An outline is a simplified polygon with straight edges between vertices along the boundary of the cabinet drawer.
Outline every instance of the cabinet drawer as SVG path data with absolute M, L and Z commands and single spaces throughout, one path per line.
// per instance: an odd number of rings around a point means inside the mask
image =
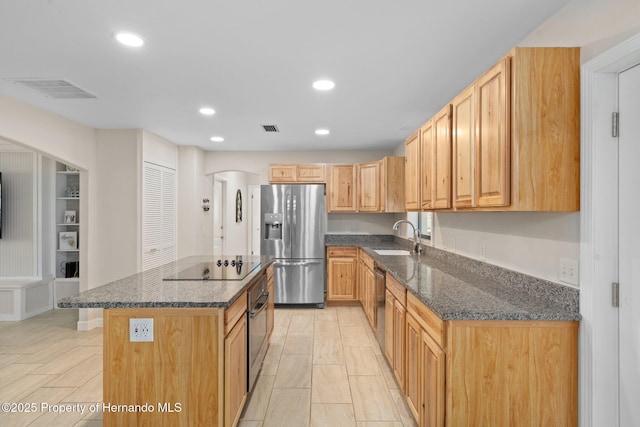
M 240 318 L 246 313 L 247 309 L 247 293 L 243 292 L 241 296 L 229 307 L 225 311 L 225 335 L 227 335 Z
M 444 342 L 444 321 L 432 311 L 426 307 L 426 305 L 419 300 L 413 294 L 409 293 L 407 295 L 407 310 L 415 317 L 425 330 L 438 345 L 442 347 Z
M 406 288 L 395 279 L 394 277 L 387 273 L 386 276 L 386 285 L 387 289 L 391 292 L 395 299 L 401 303 L 402 305 L 406 307 L 406 294 L 407 296 Z
M 359 253 L 360 255 L 360 259 L 369 269 L 373 270 L 374 268 L 375 262 L 373 258 L 372 258 L 368 255 L 362 250 L 361 249 Z
M 327 257 L 338 257 L 357 258 L 357 247 L 327 247 Z

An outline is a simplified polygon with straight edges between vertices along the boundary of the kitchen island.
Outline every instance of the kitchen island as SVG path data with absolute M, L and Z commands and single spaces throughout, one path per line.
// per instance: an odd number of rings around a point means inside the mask
M 232 426 L 237 424 L 247 397 L 248 334 L 247 293 L 253 285 L 266 278 L 269 295 L 267 314 L 267 339 L 273 327 L 273 277 L 272 260 L 268 257 L 242 256 L 246 266 L 251 264 L 252 268 L 243 279 L 214 280 L 176 280 L 176 274 L 199 267 L 202 263 L 215 261 L 209 256 L 195 256 L 182 259 L 81 293 L 61 300 L 58 305 L 63 308 L 103 308 L 104 333 L 103 386 L 103 421 L 105 426 L 137 425 L 206 426 Z

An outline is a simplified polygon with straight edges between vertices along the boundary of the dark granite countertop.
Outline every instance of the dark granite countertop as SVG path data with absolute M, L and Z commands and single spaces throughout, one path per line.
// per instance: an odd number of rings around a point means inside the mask
M 261 263 L 242 280 L 212 281 L 198 280 L 164 281 L 163 278 L 203 262 L 211 261 L 216 258 L 210 256 L 192 256 L 158 267 L 82 292 L 77 295 L 65 298 L 58 302 L 58 307 L 65 308 L 135 308 L 148 307 L 181 308 L 226 307 L 233 303 L 249 285 L 251 281 L 271 263 L 272 258 L 264 256 L 243 256 L 246 262 L 257 261 Z
M 580 320 L 578 305 L 579 293 L 577 289 L 561 285 L 424 245 L 422 255 L 378 255 L 374 249 L 411 249 L 412 241 L 391 236 L 370 236 L 328 235 L 326 241 L 327 246 L 357 246 L 363 248 L 375 261 L 378 266 L 384 269 L 444 320 L 562 320 L 573 321 Z

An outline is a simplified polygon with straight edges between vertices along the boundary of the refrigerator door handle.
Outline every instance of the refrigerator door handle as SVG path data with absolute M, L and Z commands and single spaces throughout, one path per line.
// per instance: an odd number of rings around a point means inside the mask
M 276 265 L 289 266 L 303 266 L 317 264 L 324 264 L 325 260 L 323 259 L 306 259 L 308 260 L 300 261 L 276 260 Z
M 296 235 L 297 221 L 297 196 L 293 195 L 293 205 L 292 226 L 292 237 Z

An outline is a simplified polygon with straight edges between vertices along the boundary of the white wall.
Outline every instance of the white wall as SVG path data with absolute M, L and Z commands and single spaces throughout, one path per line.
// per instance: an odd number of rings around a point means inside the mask
M 98 233 L 100 262 L 96 263 L 96 273 L 103 284 L 138 272 L 141 258 L 140 227 L 139 217 L 141 190 L 139 172 L 142 165 L 140 132 L 135 129 L 121 130 L 96 130 L 97 155 L 100 160 L 97 165 L 97 186 L 95 191 L 99 196 L 97 202 L 96 220 L 99 225 Z
M 485 212 L 474 212 L 470 213 L 436 213 L 433 240 L 434 246 L 475 259 L 484 259 L 490 263 L 558 283 L 559 262 L 560 258 L 579 259 L 580 230 L 579 225 L 579 213 Z M 485 259 L 481 252 L 484 245 Z
M 249 230 L 251 225 L 251 221 L 249 209 L 250 192 L 248 191 L 249 185 L 255 185 L 259 180 L 259 176 L 241 171 L 229 171 L 215 174 L 215 175 L 225 182 L 225 191 L 223 195 L 225 199 L 223 217 L 224 234 L 223 251 L 226 254 L 243 254 L 250 253 Z M 242 200 L 242 222 L 236 222 L 236 198 L 237 190 L 241 190 Z M 209 246 L 213 242 L 209 239 Z
M 81 212 L 86 212 L 83 216 L 83 229 L 80 238 L 80 290 L 84 290 L 104 283 L 96 269 L 97 264 L 104 261 L 100 249 L 96 217 L 97 213 L 97 146 L 94 129 L 28 104 L 0 94 L 0 137 L 9 141 L 36 151 L 81 169 Z M 99 325 L 100 310 L 80 310 L 79 327 L 84 328 Z
M 179 147 L 178 180 L 178 258 L 199 254 L 212 254 L 212 211 L 205 212 L 202 207 L 202 199 L 207 198 L 212 202 L 212 185 L 211 178 L 204 175 L 204 151 L 197 147 L 183 147 Z
M 178 158 L 178 146 L 150 132 L 143 130 L 137 130 L 141 132 L 142 146 L 142 157 L 143 161 L 153 163 L 170 169 L 177 170 L 179 161 Z
M 393 234 L 392 227 L 396 219 L 396 214 L 380 213 L 329 213 L 327 219 L 327 233 L 334 234 L 348 233 L 357 234 Z

